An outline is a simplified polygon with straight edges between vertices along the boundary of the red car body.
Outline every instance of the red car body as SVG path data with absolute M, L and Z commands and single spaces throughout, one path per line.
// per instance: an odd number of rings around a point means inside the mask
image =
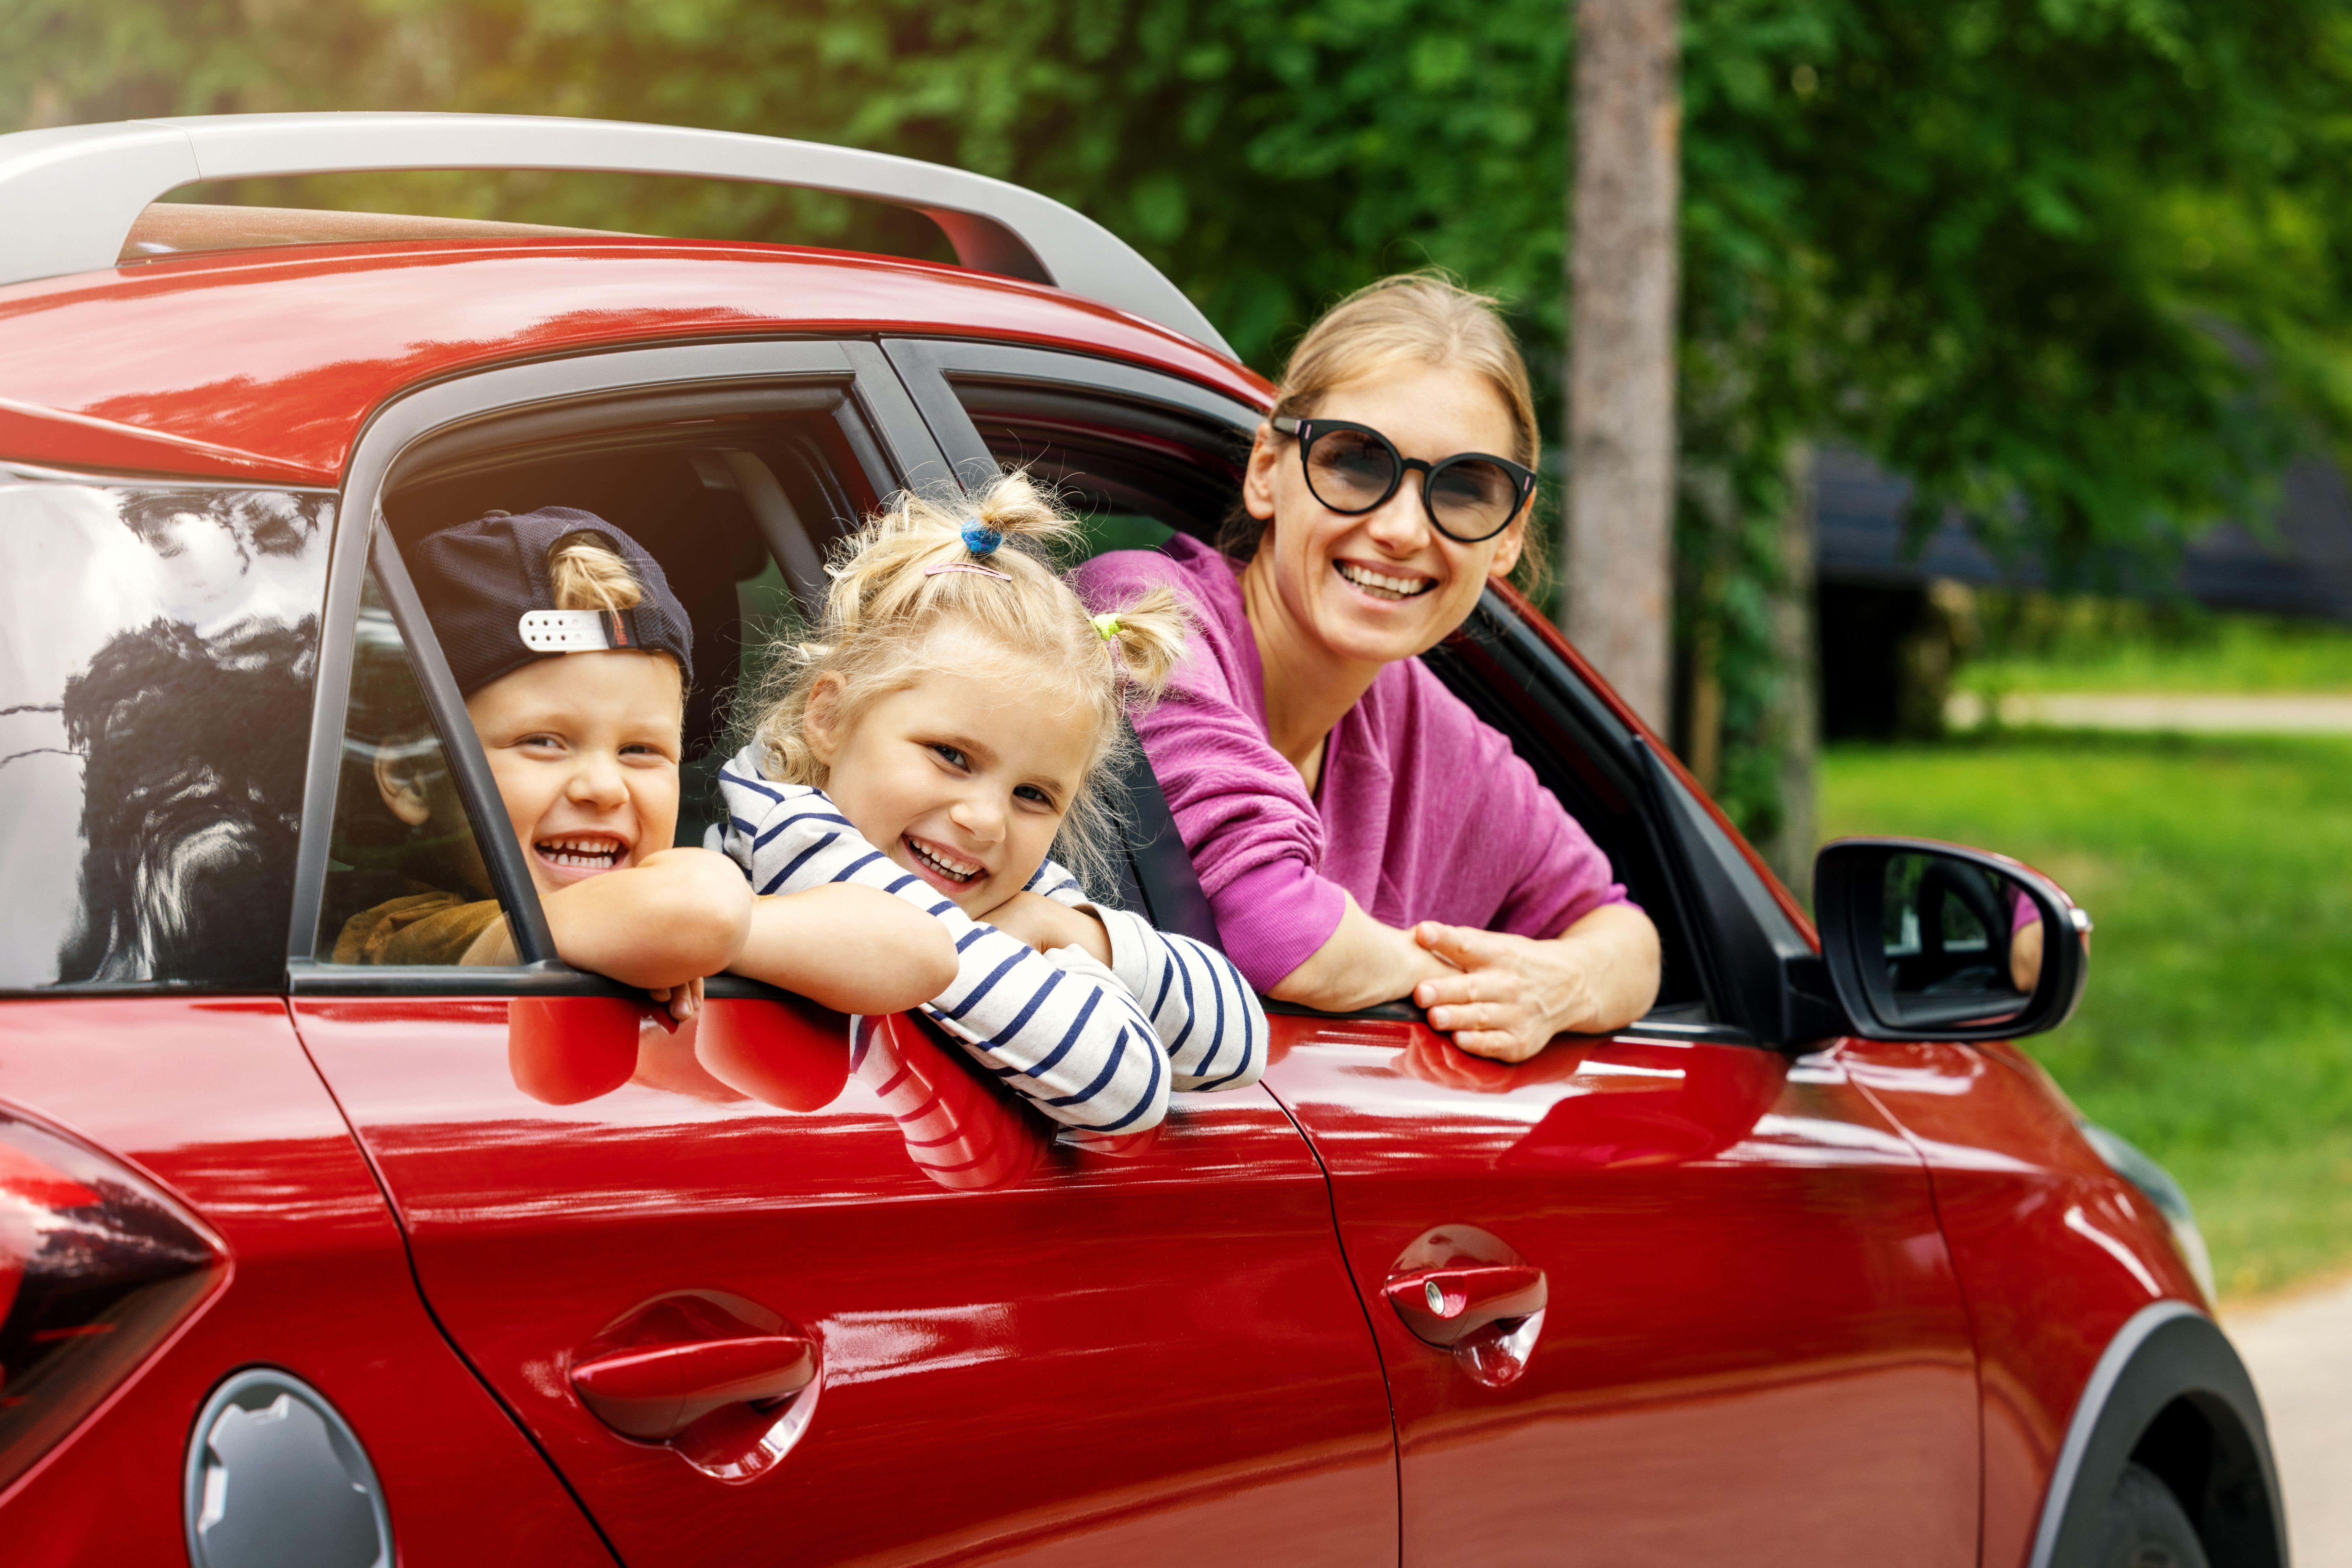
M 1414 1017 L 1280 1015 L 1260 1088 L 1178 1100 L 1163 1130 L 1118 1146 L 1072 1147 L 905 1018 L 855 1073 L 837 1018 L 749 993 L 715 1001 L 702 1026 L 766 1064 L 752 1094 L 594 988 L 387 994 L 310 982 L 298 958 L 274 984 L 24 984 L 0 1005 L 0 1104 L 163 1189 L 216 1237 L 223 1262 L 200 1300 L 0 1491 L 0 1537 L 13 1563 L 164 1562 L 189 1551 L 190 1426 L 211 1387 L 241 1366 L 285 1367 L 331 1400 L 371 1459 L 404 1563 L 1090 1560 L 1361 1563 L 2048 1563 L 2084 1468 L 2117 1442 L 2182 1492 L 2216 1562 L 2284 1561 L 2260 1413 L 2188 1365 L 2228 1350 L 2157 1203 L 2102 1160 L 2054 1085 L 2011 1045 L 1759 1040 L 1671 1021 L 1555 1046 L 1518 1068 L 1467 1058 Z M 923 356 L 1010 346 L 1054 354 L 1118 400 L 1137 374 L 1258 410 L 1270 389 L 1231 359 L 1162 327 L 1053 288 L 949 267 L 782 247 L 617 238 L 331 244 L 172 257 L 0 289 L 0 464 L 31 483 L 344 491 L 400 407 L 484 375 L 730 348 L 727 378 L 775 344 L 856 344 L 869 413 L 887 395 L 932 414 Z M 817 1346 L 823 1372 L 780 1403 L 738 1404 L 661 1442 L 621 1435 L 591 1406 L 572 1372 L 688 1321 Z M 562 1104 L 520 1087 L 530 1028 L 593 1032 L 625 1012 L 625 1085 Z M 1545 1284 L 1539 1303 L 1454 1344 L 1416 1302 L 1460 1279 Z M 1494 603 L 1639 743 L 1639 722 L 1532 609 L 1505 594 Z M 1739 866 L 1807 943 L 1804 913 L 1658 747 L 1659 764 Z M 311 710 L 279 707 L 223 721 L 310 737 Z

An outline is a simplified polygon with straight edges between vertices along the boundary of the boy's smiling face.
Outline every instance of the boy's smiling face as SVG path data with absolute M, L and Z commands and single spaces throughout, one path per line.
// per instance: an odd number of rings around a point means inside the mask
M 902 868 L 911 871 L 970 915 L 982 916 L 1019 891 L 1045 859 L 1093 757 L 1094 741 L 1076 707 L 1024 670 L 994 668 L 980 649 L 969 659 L 949 658 L 913 686 L 878 698 L 845 724 L 836 719 L 832 689 L 821 684 L 811 699 L 805 730 L 812 747 L 828 767 L 827 794 L 862 836 Z
M 537 889 L 543 896 L 604 872 L 633 865 L 672 845 L 678 811 L 683 709 L 682 672 L 668 655 L 613 650 L 569 653 L 539 659 L 478 689 L 466 703 Z

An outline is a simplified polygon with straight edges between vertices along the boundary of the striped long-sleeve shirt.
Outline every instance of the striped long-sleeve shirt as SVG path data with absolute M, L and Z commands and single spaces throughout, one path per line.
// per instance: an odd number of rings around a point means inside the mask
M 1139 1131 L 1163 1118 L 1170 1090 L 1239 1088 L 1255 1082 L 1263 1068 L 1267 1030 L 1257 1000 L 1224 955 L 1192 939 L 1160 931 L 1138 915 L 1093 903 L 1067 870 L 1047 859 L 1026 885 L 1028 890 L 1092 913 L 1105 925 L 1113 961 L 1108 970 L 1075 947 L 1046 954 L 985 922 L 974 921 L 922 879 L 902 869 L 857 833 L 822 789 L 768 782 L 749 749 L 721 769 L 720 785 L 728 814 L 716 845 L 744 866 L 760 895 L 792 892 L 834 881 L 858 881 L 907 900 L 946 923 L 960 956 L 958 976 L 923 1009 L 974 1057 L 1059 1121 L 1090 1131 Z

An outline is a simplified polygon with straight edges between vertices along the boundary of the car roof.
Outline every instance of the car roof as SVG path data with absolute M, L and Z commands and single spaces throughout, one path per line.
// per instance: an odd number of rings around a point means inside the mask
M 1228 358 L 1140 317 L 1048 287 L 950 266 L 791 247 L 614 236 L 574 238 L 475 237 L 315 245 L 179 255 L 0 289 L 0 460 L 43 467 L 332 486 L 370 413 L 405 387 L 496 363 L 656 342 L 788 335 L 900 335 L 977 339 L 1064 348 L 1151 366 L 1261 407 L 1270 399 L 1265 381 Z

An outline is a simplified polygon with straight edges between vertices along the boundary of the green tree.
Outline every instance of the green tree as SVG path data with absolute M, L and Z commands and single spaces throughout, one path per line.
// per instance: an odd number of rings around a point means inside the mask
M 1956 505 L 2000 550 L 2037 549 L 2065 570 L 2111 571 L 2122 552 L 2167 550 L 2220 516 L 2253 516 L 2286 454 L 2352 445 L 2352 294 L 2343 279 L 2352 110 L 2352 14 L 2333 0 L 1685 0 L 1679 639 L 1685 667 L 1715 682 L 1723 797 L 1768 842 L 1782 826 L 1787 708 L 1772 633 L 1793 459 L 1809 441 L 1851 441 L 1916 480 L 1923 521 Z M 261 0 L 1 0 L 0 123 L 53 123 L 159 113 L 308 108 L 430 108 L 606 115 L 848 142 L 951 162 L 1032 184 L 1092 213 L 1166 268 L 1262 369 L 1331 297 L 1383 271 L 1434 261 L 1512 300 L 1557 429 L 1569 36 L 1562 0 L 368 0 L 326 8 Z M 908 233 L 840 205 L 734 189 L 673 194 L 523 180 L 466 183 L 451 201 L 515 217 L 869 243 Z

